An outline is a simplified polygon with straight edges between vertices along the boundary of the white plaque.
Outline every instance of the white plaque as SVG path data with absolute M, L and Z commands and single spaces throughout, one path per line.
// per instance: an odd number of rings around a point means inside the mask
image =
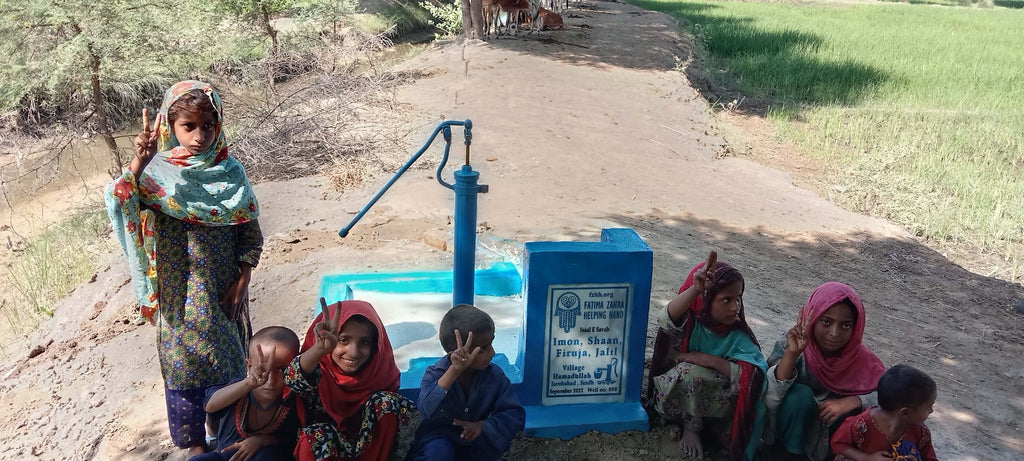
M 550 285 L 547 298 L 545 361 L 542 405 L 582 403 L 624 402 L 624 391 L 628 338 L 628 322 L 631 310 L 632 284 L 582 284 L 578 285 Z

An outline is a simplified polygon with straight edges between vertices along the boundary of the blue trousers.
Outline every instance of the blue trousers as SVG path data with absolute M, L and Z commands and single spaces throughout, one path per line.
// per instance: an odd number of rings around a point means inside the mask
M 412 456 L 408 458 L 414 461 L 451 461 L 455 460 L 466 461 L 491 461 L 498 460 L 502 454 L 490 444 L 486 437 L 482 434 L 469 444 L 456 437 L 446 436 L 423 440 L 415 447 L 411 451 Z
M 291 452 L 284 450 L 282 446 L 272 445 L 264 447 L 257 451 L 250 461 L 278 461 L 293 460 L 293 455 Z M 192 457 L 187 461 L 228 461 L 238 450 L 229 450 L 231 451 L 221 452 L 216 451 L 206 453 Z

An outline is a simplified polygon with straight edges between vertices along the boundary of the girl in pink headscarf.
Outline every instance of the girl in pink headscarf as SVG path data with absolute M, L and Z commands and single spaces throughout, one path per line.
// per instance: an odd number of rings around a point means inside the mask
M 837 282 L 828 282 L 817 288 L 801 311 L 797 324 L 778 339 L 768 360 L 768 385 L 765 400 L 769 414 L 769 423 L 774 430 L 776 444 L 792 455 L 805 455 L 814 461 L 824 460 L 829 454 L 829 436 L 845 418 L 877 403 L 876 385 L 885 368 L 880 359 L 862 343 L 865 326 L 865 311 L 859 296 L 850 286 Z

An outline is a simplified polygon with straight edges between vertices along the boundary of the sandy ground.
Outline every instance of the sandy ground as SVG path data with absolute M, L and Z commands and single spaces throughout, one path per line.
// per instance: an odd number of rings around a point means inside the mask
M 868 311 L 866 342 L 888 364 L 907 363 L 925 370 L 938 381 L 939 395 L 930 423 L 940 458 L 956 460 L 1023 459 L 1024 448 L 1024 317 L 1010 313 L 1008 305 L 1024 296 L 1023 287 L 966 271 L 912 238 L 899 226 L 844 211 L 811 192 L 794 186 L 788 174 L 727 153 L 786 149 L 769 138 L 747 134 L 737 141 L 737 129 L 720 121 L 675 66 L 689 57 L 689 46 L 670 17 L 617 3 L 583 1 L 569 12 L 564 31 L 438 47 L 403 64 L 432 75 L 403 89 L 398 96 L 410 125 L 421 127 L 407 142 L 418 147 L 438 120 L 471 118 L 475 123 L 472 162 L 491 191 L 481 197 L 478 261 L 482 263 L 517 255 L 524 242 L 539 240 L 596 240 L 602 227 L 634 227 L 655 252 L 653 309 L 662 308 L 691 267 L 712 249 L 745 273 L 748 320 L 766 348 L 794 321 L 798 309 L 816 285 L 831 279 L 847 282 L 859 290 Z M 0 407 L 8 417 L 0 423 L 1 459 L 184 459 L 184 454 L 169 443 L 153 327 L 133 325 L 127 270 L 118 253 L 111 253 L 93 282 L 82 285 L 59 306 L 57 315 L 32 339 L 36 352 L 17 354 L 0 368 Z M 340 272 L 450 268 L 453 255 L 425 243 L 428 235 L 450 239 L 451 194 L 432 178 L 439 152 L 434 149 L 421 167 L 409 171 L 344 240 L 336 234 L 385 180 L 341 194 L 320 177 L 257 185 L 266 246 L 250 290 L 254 325 L 282 324 L 302 332 L 309 322 L 321 275 Z M 588 434 L 569 441 L 518 438 L 506 459 L 679 459 L 679 453 L 668 429 L 657 428 L 647 433 Z

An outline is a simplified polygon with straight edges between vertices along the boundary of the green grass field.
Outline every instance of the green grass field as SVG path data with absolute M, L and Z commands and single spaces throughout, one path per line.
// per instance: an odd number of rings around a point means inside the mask
M 802 3 L 698 2 L 681 0 L 631 0 L 643 7 L 677 16 L 701 46 L 713 84 L 770 102 L 770 114 L 783 136 L 800 142 L 804 154 L 827 160 L 831 183 L 849 188 L 837 200 L 856 211 L 864 211 L 902 223 L 920 235 L 941 240 L 975 243 L 1000 252 L 1009 260 L 1021 258 L 1007 253 L 1024 239 L 1024 13 L 1014 1 L 1006 8 L 983 9 L 883 3 Z

